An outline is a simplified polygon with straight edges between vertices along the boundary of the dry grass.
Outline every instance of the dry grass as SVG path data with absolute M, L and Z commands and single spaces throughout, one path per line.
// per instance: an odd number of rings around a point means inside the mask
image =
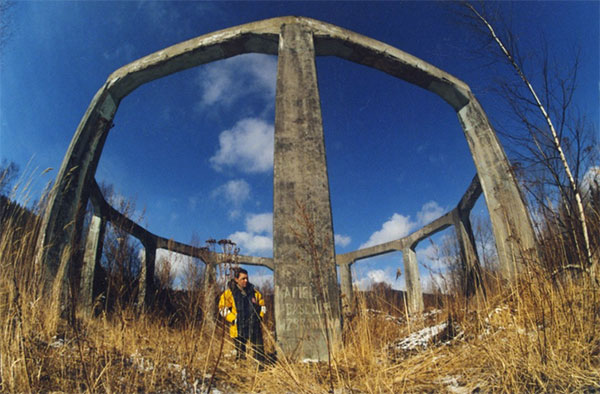
M 331 377 L 326 363 L 314 364 L 293 363 L 283 357 L 262 369 L 251 360 L 236 364 L 231 356 L 232 344 L 227 340 L 212 384 L 222 392 L 278 392 L 311 393 L 328 392 L 331 378 L 336 392 L 358 393 L 401 392 L 470 392 L 477 389 L 486 392 L 578 392 L 600 388 L 600 290 L 583 276 L 579 277 L 566 273 L 560 278 L 553 277 L 539 264 L 529 264 L 514 283 L 493 286 L 487 300 L 450 298 L 440 313 L 407 321 L 400 312 L 395 320 L 381 314 L 368 313 L 363 299 L 359 300 L 358 314 L 344 325 L 344 344 L 333 356 Z M 200 323 L 170 327 L 165 318 L 152 314 L 139 315 L 126 308 L 91 319 L 79 318 L 75 327 L 57 319 L 41 293 L 33 263 L 35 239 L 39 223 L 36 217 L 17 210 L 9 214 L 4 210 L 0 240 L 0 392 L 206 392 L 219 352 L 221 326 L 207 332 Z M 426 348 L 404 351 L 394 350 L 393 343 L 420 329 L 450 319 L 456 327 L 455 338 L 435 338 Z M 266 334 L 267 353 L 275 349 L 272 336 Z

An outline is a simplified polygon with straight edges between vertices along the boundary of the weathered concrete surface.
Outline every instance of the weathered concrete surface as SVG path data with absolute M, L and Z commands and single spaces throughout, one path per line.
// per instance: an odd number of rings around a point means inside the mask
M 200 259 L 207 265 L 212 262 L 224 262 L 229 261 L 224 254 L 210 251 L 205 248 L 188 245 L 156 235 L 147 230 L 119 212 L 105 200 L 96 182 L 92 181 L 90 197 L 94 207 L 94 211 L 100 215 L 105 218 L 101 223 L 103 231 L 107 220 L 115 227 L 128 233 L 139 240 L 144 245 L 149 245 L 154 251 L 154 259 L 144 259 L 140 279 L 140 296 L 137 303 L 147 305 L 153 299 L 147 295 L 153 294 L 154 290 L 152 286 L 154 275 L 154 262 L 157 249 L 164 249 L 184 255 Z M 81 287 L 81 294 L 86 298 L 83 305 L 87 305 L 91 300 L 93 290 L 90 286 L 95 281 L 94 277 L 97 270 L 102 251 L 102 235 L 96 231 L 96 219 L 93 219 L 86 243 L 84 258 L 84 265 L 82 269 Z M 267 267 L 273 270 L 273 259 L 260 257 L 236 255 L 236 263 L 241 264 Z M 96 259 L 96 265 L 92 266 L 88 263 Z
M 336 261 L 340 269 L 342 295 L 352 292 L 350 265 L 359 260 L 398 251 L 408 254 L 407 250 L 415 249 L 421 241 L 453 225 L 456 231 L 461 253 L 461 258 L 464 263 L 463 272 L 465 280 L 464 287 L 467 295 L 472 295 L 477 290 L 481 290 L 485 294 L 481 277 L 480 267 L 469 217 L 470 212 L 482 192 L 477 174 L 465 192 L 455 209 L 443 215 L 405 237 L 395 240 L 336 256 Z M 413 306 L 419 308 L 421 295 L 414 292 L 420 292 L 420 286 L 407 286 L 407 296 L 409 300 L 417 300 L 412 302 Z M 351 302 L 352 297 L 342 299 L 344 311 L 351 310 L 355 307 Z M 409 256 L 408 259 L 414 257 L 413 266 L 416 261 L 416 256 Z M 416 283 L 414 275 L 411 280 Z M 404 257 L 405 264 L 408 257 Z M 419 272 L 414 270 L 410 272 Z
M 411 247 L 407 247 L 402 251 L 405 271 L 405 279 L 407 294 L 407 304 L 409 312 L 414 313 L 422 312 L 424 308 L 424 303 L 417 258 L 415 250 Z
M 453 220 L 452 211 L 445 214 L 403 238 L 368 247 L 354 251 L 342 254 L 336 256 L 336 262 L 340 265 L 367 258 L 374 257 L 396 251 L 402 251 L 408 247 L 415 247 L 421 241 L 453 225 Z
M 474 238 L 468 213 L 466 214 L 460 214 L 458 210 L 455 210 L 455 230 L 459 247 L 462 264 L 462 287 L 465 296 L 469 297 L 473 295 L 479 290 L 485 295 L 485 291 L 482 279 L 480 266 Z
M 351 267 L 352 263 L 339 264 L 340 280 L 341 294 L 342 310 L 345 316 L 352 315 L 355 310 L 355 306 L 352 283 L 352 278 Z
M 463 282 L 462 287 L 466 296 L 469 297 L 479 292 L 485 296 L 485 289 L 482 277 L 480 264 L 473 233 L 470 218 L 470 213 L 482 191 L 478 176 L 476 175 L 454 211 L 453 217 L 456 235 L 460 250 L 461 260 L 463 264 Z
M 106 222 L 101 216 L 94 214 L 89 225 L 84 254 L 79 297 L 80 297 L 80 306 L 83 313 L 89 315 L 93 314 L 94 293 L 98 290 L 94 288 L 95 279 L 100 268 L 100 260 L 102 255 L 103 243 L 106 226 Z
M 102 149 L 116 109 L 116 104 L 104 85 L 96 95 L 78 127 L 58 173 L 54 186 L 50 192 L 40 231 L 36 261 L 37 271 L 41 273 L 44 286 L 44 292 L 59 297 L 59 304 L 63 311 L 70 309 L 69 284 L 76 275 L 78 263 L 76 253 L 79 247 L 86 204 L 90 194 L 90 188 Z
M 88 199 L 99 157 L 117 108 L 122 98 L 144 83 L 192 67 L 244 53 L 280 54 L 280 65 L 285 63 L 281 56 L 303 61 L 311 57 L 312 67 L 302 62 L 296 70 L 294 63 L 285 67 L 290 71 L 305 71 L 314 68 L 314 55 L 336 56 L 380 70 L 437 94 L 456 110 L 470 147 L 478 171 L 492 221 L 500 261 L 508 277 L 516 270 L 521 254 L 535 255 L 534 233 L 527 212 L 508 162 L 483 111 L 466 84 L 441 70 L 396 48 L 333 25 L 306 18 L 282 17 L 248 24 L 208 34 L 170 47 L 140 59 L 116 71 L 94 97 L 77 130 L 61 166 L 44 215 L 36 260 L 47 288 L 58 288 L 64 303 L 68 302 L 68 282 L 77 272 L 71 251 L 78 248 L 83 220 L 83 211 Z M 280 121 L 279 130 L 290 128 L 299 134 L 318 126 L 321 134 L 305 135 L 299 141 L 308 145 L 297 149 L 303 153 L 322 148 L 322 129 L 320 115 L 312 112 L 315 108 L 306 105 L 319 101 L 315 76 L 301 75 L 312 82 L 310 87 L 299 85 L 289 89 L 277 86 L 279 91 L 288 92 L 293 89 L 301 89 L 302 94 L 279 96 L 276 116 Z M 329 195 L 303 188 L 304 184 L 289 183 L 281 176 L 275 182 L 275 191 L 293 206 L 298 199 L 319 222 L 330 222 Z M 320 180 L 310 183 L 327 189 L 325 156 L 322 160 L 314 163 L 303 161 L 293 162 L 310 178 L 314 172 Z M 393 248 L 412 246 L 425 231 Z M 332 231 L 325 229 L 323 243 L 333 245 Z M 290 39 L 305 46 L 299 52 L 290 49 Z M 285 225 L 280 225 L 278 232 L 281 241 L 285 241 Z M 311 37 L 297 40 L 286 26 L 296 26 L 295 37 Z M 280 150 L 292 141 L 286 137 L 280 140 Z M 333 286 L 326 285 L 327 294 L 335 299 Z M 284 335 L 282 340 L 289 346 L 295 340 Z M 289 217 L 279 220 L 275 214 L 275 222 L 290 223 Z M 324 260 L 332 259 L 327 245 Z M 275 240 L 274 250 L 286 244 Z M 146 280 L 151 277 L 152 271 L 146 266 Z M 278 262 L 275 256 L 275 273 L 278 277 Z M 309 49 L 310 57 L 300 52 Z M 288 256 L 284 261 L 288 262 L 296 256 Z M 339 309 L 330 312 L 339 316 Z M 291 283 L 293 278 L 287 278 L 286 283 Z M 280 101 L 288 100 L 287 106 Z
M 204 326 L 210 333 L 214 327 L 215 323 L 217 289 L 216 282 L 216 264 L 213 262 L 207 262 L 205 266 L 203 289 L 203 294 L 204 296 L 202 305 L 203 321 Z
M 532 257 L 537 254 L 535 237 L 531 221 L 514 175 L 506 156 L 483 110 L 473 95 L 469 94 L 469 103 L 457 112 L 472 154 L 487 205 L 495 238 L 499 261 L 505 276 L 509 278 L 513 276 L 518 269 L 522 258 Z
M 137 307 L 142 310 L 152 304 L 156 294 L 155 293 L 154 279 L 156 260 L 156 249 L 157 251 L 156 243 L 154 239 L 141 240 L 145 250 L 144 260 L 139 274 L 138 295 Z
M 340 301 L 335 262 L 333 230 L 319 95 L 317 81 L 312 34 L 303 24 L 290 23 L 282 26 L 279 50 L 276 98 L 274 161 L 274 251 L 275 315 L 277 340 L 284 352 L 302 359 L 326 360 L 328 356 L 328 343 L 333 344 L 341 338 Z M 303 221 L 300 216 L 303 210 L 309 215 L 308 221 Z

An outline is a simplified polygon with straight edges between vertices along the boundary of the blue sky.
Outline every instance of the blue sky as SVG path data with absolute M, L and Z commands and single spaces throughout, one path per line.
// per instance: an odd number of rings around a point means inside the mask
M 0 158 L 15 162 L 33 179 L 32 192 L 36 193 L 55 176 L 75 130 L 94 94 L 114 70 L 149 53 L 197 36 L 236 25 L 277 16 L 298 15 L 322 20 L 393 45 L 450 73 L 469 84 L 492 120 L 502 120 L 503 108 L 489 91 L 491 81 L 506 70 L 488 64 L 468 51 L 477 42 L 472 32 L 452 19 L 444 3 L 432 2 L 156 2 L 152 1 L 80 2 L 38 2 L 16 1 L 9 15 L 11 34 L 0 57 Z M 143 216 L 141 223 L 156 234 L 186 243 L 193 239 L 230 238 L 236 241 L 245 255 L 272 256 L 272 157 L 276 56 L 250 54 L 187 70 L 142 86 L 122 100 L 103 152 L 95 179 L 113 185 L 117 194 L 133 199 Z M 338 58 L 317 58 L 337 254 L 404 236 L 454 207 L 476 172 L 455 112 L 437 96 L 385 74 Z M 583 52 L 577 103 L 599 130 L 599 1 L 585 2 L 504 2 L 501 10 L 512 11 L 513 24 L 524 49 L 536 53 L 539 36 L 547 37 L 550 53 L 567 59 L 577 46 Z M 396 288 L 404 288 L 403 279 L 395 280 L 396 267 L 401 266 L 401 253 L 355 263 L 355 280 L 366 286 L 372 280 L 386 280 Z M 420 260 L 426 263 L 433 246 L 425 240 L 418 248 Z M 481 198 L 474 212 L 484 216 L 486 208 Z M 265 269 L 252 272 L 257 281 L 269 272 Z M 443 233 L 433 241 L 440 242 Z

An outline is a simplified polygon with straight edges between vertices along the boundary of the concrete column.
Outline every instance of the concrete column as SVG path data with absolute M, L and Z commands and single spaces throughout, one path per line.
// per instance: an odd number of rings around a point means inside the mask
M 59 170 L 55 183 L 49 196 L 40 231 L 36 263 L 44 284 L 44 293 L 49 294 L 52 289 L 54 297 L 59 297 L 59 304 L 63 310 L 67 310 L 71 300 L 68 293 L 69 278 L 75 276 L 79 262 L 75 255 L 80 243 L 85 210 L 98 161 L 118 103 L 113 98 L 105 85 L 96 95 L 85 114 L 73 138 Z
M 156 242 L 153 240 L 144 240 L 143 243 L 145 250 L 145 258 L 140 271 L 139 278 L 138 303 L 138 309 L 147 308 L 151 306 L 153 302 L 155 294 L 154 282 L 154 278 L 156 258 Z
M 473 157 L 490 216 L 496 243 L 500 265 L 506 277 L 511 278 L 518 269 L 522 258 L 534 258 L 536 254 L 536 247 L 534 231 L 523 199 L 507 158 L 482 108 L 474 96 L 469 92 L 469 103 L 460 109 L 457 113 L 462 126 Z
M 215 263 L 206 263 L 205 266 L 203 289 L 204 296 L 202 309 L 204 326 L 208 328 L 213 328 L 215 323 L 216 303 L 216 267 Z
M 87 315 L 93 315 L 94 292 L 98 290 L 94 286 L 98 281 L 98 276 L 100 269 L 100 261 L 102 254 L 103 245 L 106 223 L 100 216 L 93 215 L 88 231 L 83 259 L 83 265 L 81 273 L 80 298 L 81 308 L 82 312 Z
M 485 296 L 485 289 L 483 286 L 480 265 L 468 212 L 460 212 L 456 209 L 453 219 L 463 265 L 463 286 L 464 294 L 468 297 L 474 295 L 479 289 Z
M 348 263 L 344 263 L 339 265 L 340 275 L 340 280 L 342 300 L 342 308 L 344 315 L 351 315 L 355 312 L 354 294 L 353 296 L 352 279 L 351 268 L 353 261 Z
M 410 313 L 418 313 L 424 311 L 424 304 L 417 258 L 416 253 L 413 248 L 407 247 L 402 252 L 404 265 L 407 296 L 407 304 Z
M 320 104 L 315 63 L 313 37 L 308 28 L 299 24 L 282 24 L 279 41 L 275 128 L 274 165 L 274 258 L 275 314 L 277 341 L 286 354 L 303 359 L 327 360 L 328 354 L 328 342 L 334 346 L 341 338 L 341 309 L 335 262 L 335 253 L 328 181 Z M 306 220 L 301 220 L 302 211 L 306 214 Z

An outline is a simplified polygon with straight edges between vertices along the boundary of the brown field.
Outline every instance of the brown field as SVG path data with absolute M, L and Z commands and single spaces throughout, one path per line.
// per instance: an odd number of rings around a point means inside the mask
M 408 317 L 402 307 L 390 302 L 389 294 L 359 293 L 357 314 L 345 320 L 343 342 L 334 353 L 330 370 L 327 363 L 296 363 L 281 356 L 261 369 L 252 359 L 236 364 L 231 355 L 232 346 L 221 324 L 211 330 L 196 319 L 180 319 L 175 323 L 160 311 L 137 314 L 131 305 L 124 304 L 90 319 L 79 315 L 74 325 L 49 312 L 56 310 L 42 294 L 33 261 L 38 218 L 28 211 L 3 204 L 1 213 L 0 258 L 0 392 L 126 392 L 319 393 L 333 390 L 337 393 L 424 392 L 599 392 L 600 385 L 600 287 L 586 275 L 577 271 L 551 272 L 547 267 L 557 265 L 539 261 L 526 263 L 517 279 L 510 283 L 499 280 L 493 271 L 486 274 L 488 297 L 466 299 L 455 293 L 429 300 L 429 314 Z M 409 345 L 406 338 L 427 327 L 441 328 L 417 345 Z M 265 329 L 267 353 L 274 354 L 277 349 L 272 337 L 273 321 L 267 321 Z M 560 260 L 559 249 L 547 242 L 553 249 L 544 254 Z

